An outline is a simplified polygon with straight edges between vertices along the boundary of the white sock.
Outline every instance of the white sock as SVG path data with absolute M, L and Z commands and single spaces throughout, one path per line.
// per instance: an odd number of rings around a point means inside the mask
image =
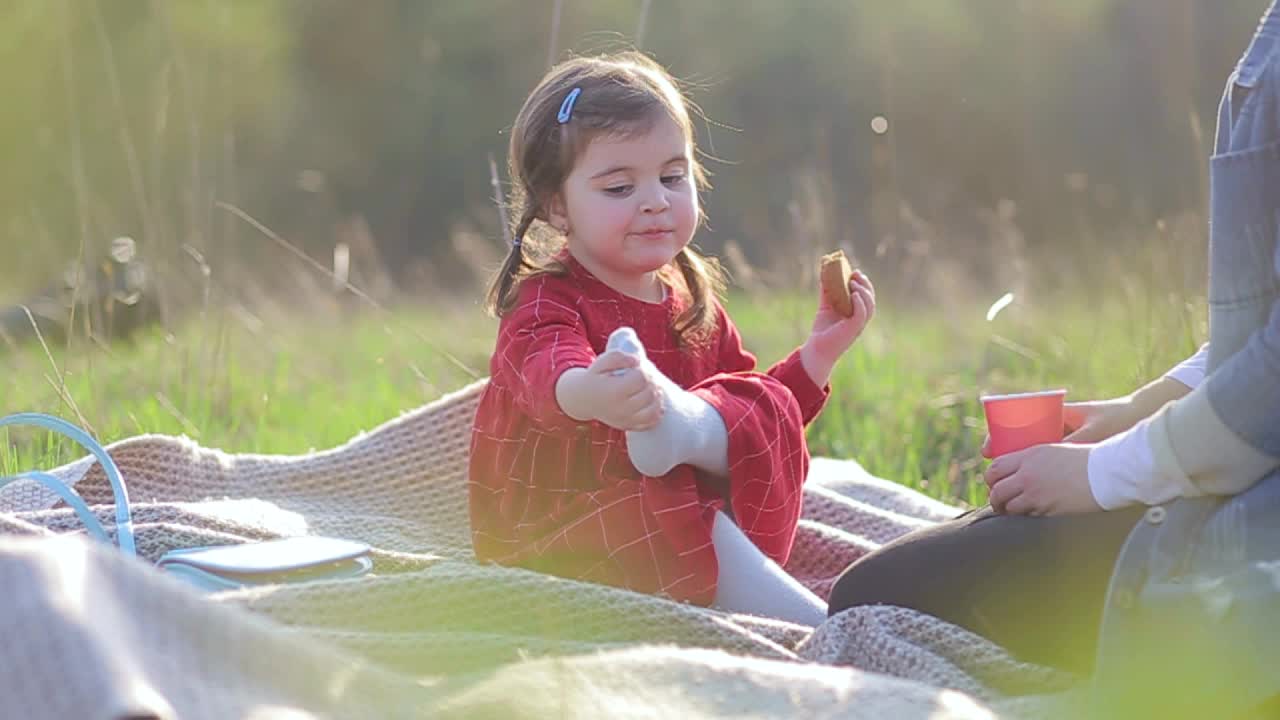
M 641 362 L 641 370 L 653 378 L 663 394 L 664 414 L 658 425 L 650 430 L 626 432 L 628 452 L 634 466 L 643 474 L 653 477 L 664 476 L 679 464 L 688 464 L 719 477 L 727 477 L 727 429 L 721 415 L 704 399 L 679 387 L 662 373 L 648 360 L 643 347 L 632 328 L 623 327 L 614 331 L 608 340 L 606 350 L 616 350 L 637 356 Z
M 821 624 L 827 617 L 827 605 L 769 558 L 722 512 L 717 511 L 712 530 L 712 540 L 719 567 L 717 589 L 713 606 L 726 611 L 775 618 L 811 627 Z

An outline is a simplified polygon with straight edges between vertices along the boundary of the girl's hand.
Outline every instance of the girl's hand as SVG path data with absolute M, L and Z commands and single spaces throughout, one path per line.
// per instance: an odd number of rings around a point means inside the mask
M 662 394 L 651 378 L 640 369 L 638 359 L 633 355 L 616 351 L 609 351 L 598 356 L 590 367 L 570 369 L 561 375 L 556 388 L 557 399 L 565 413 L 579 420 L 595 420 L 620 431 L 650 430 L 657 425 L 663 414 Z
M 869 278 L 859 269 L 850 276 L 850 290 L 854 312 L 852 316 L 847 318 L 839 314 L 831 304 L 825 293 L 819 291 L 820 301 L 810 334 L 801 349 L 802 365 L 818 387 L 826 386 L 835 364 L 861 334 L 875 313 L 875 290 Z
M 1097 443 L 1129 429 L 1146 417 L 1142 408 L 1132 401 L 1131 396 L 1106 400 L 1068 403 L 1064 406 L 1064 443 Z M 984 439 L 981 450 L 982 457 L 991 458 L 989 436 Z
M 989 487 L 989 502 L 996 512 L 1014 515 L 1031 515 L 1038 516 L 1102 511 L 1092 494 L 1088 477 L 1088 458 L 1092 445 L 1054 444 L 1038 446 L 1007 454 L 995 459 L 983 475 Z

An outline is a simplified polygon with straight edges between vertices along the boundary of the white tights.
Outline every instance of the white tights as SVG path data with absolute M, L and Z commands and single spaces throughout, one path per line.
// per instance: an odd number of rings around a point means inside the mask
M 827 605 L 769 558 L 723 512 L 717 512 L 712 529 L 712 539 L 719 567 L 717 591 L 714 602 L 716 608 L 727 611 L 775 618 L 811 627 L 815 627 L 827 618 Z

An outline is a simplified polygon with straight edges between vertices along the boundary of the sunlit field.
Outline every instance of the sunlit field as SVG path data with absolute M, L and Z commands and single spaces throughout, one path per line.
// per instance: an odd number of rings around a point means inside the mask
M 368 308 L 295 316 L 278 309 L 257 316 L 243 309 L 216 309 L 170 334 L 151 329 L 126 342 L 61 344 L 31 341 L 0 355 L 0 394 L 6 412 L 33 410 L 57 414 L 89 428 L 104 442 L 142 433 L 186 434 L 204 445 L 234 452 L 300 453 L 325 448 L 486 375 L 496 322 L 484 315 L 477 302 L 457 301 L 383 311 Z M 887 301 L 867 332 L 836 368 L 829 405 L 807 431 L 812 454 L 857 459 L 873 473 L 940 497 L 973 505 L 985 499 L 978 449 L 985 433 L 979 394 L 1065 387 L 1070 401 L 1123 395 L 1192 352 L 1203 332 L 1196 304 L 1117 292 L 1096 298 L 1070 297 L 1063 302 L 1024 303 L 1016 298 L 992 317 L 988 303 L 959 303 L 934 312 L 926 308 L 896 309 Z M 725 302 L 762 367 L 781 359 L 806 337 L 815 298 L 794 291 L 731 295 Z M 51 466 L 75 457 L 76 450 L 36 432 L 12 430 L 8 442 L 0 430 L 0 474 Z

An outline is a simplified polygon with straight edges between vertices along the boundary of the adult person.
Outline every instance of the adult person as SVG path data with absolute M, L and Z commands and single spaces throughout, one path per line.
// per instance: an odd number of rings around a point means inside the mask
M 1280 11 L 1272 0 L 1247 50 L 1225 84 L 1210 171 L 1210 342 L 1193 359 L 1125 398 L 1073 407 L 1074 432 L 1064 441 L 995 458 L 986 473 L 991 504 L 944 524 L 903 537 L 850 565 L 832 590 L 829 606 L 832 614 L 859 604 L 890 604 L 920 609 L 989 637 L 1026 659 L 1092 675 L 1098 712 L 1140 712 L 1146 717 L 1193 716 L 1231 717 L 1250 712 L 1275 712 L 1280 691 L 1280 452 Z

